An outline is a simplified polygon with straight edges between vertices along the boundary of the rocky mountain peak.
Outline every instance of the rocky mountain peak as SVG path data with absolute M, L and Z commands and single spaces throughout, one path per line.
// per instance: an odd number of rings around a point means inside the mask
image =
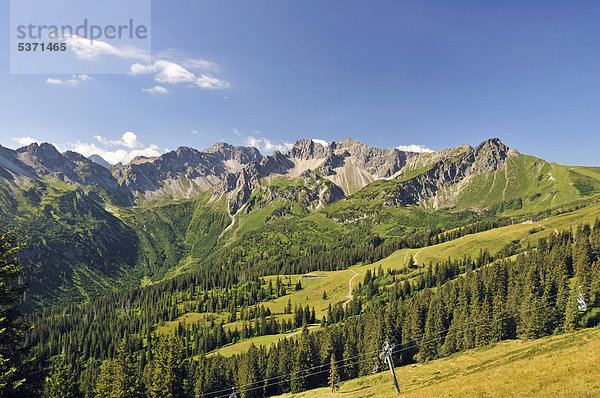
M 311 139 L 299 139 L 294 145 L 288 152 L 287 155 L 292 158 L 306 160 L 324 158 L 331 154 L 333 149 L 331 145 L 325 146 L 315 142 Z
M 241 164 L 247 164 L 253 162 L 261 161 L 263 157 L 258 149 L 254 147 L 247 147 L 241 146 L 235 147 L 229 144 L 220 142 L 221 143 L 216 143 L 202 152 L 211 154 L 223 161 L 235 160 Z
M 22 156 L 18 157 L 27 158 L 36 161 L 44 165 L 56 165 L 64 162 L 66 160 L 63 156 L 52 144 L 46 143 L 39 144 L 37 143 L 33 143 L 27 146 L 17 149 L 16 152 Z

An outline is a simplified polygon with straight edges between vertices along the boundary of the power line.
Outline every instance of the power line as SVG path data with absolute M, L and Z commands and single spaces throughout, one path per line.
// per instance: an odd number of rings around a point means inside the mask
M 298 379 L 302 377 L 308 377 L 324 373 L 330 370 L 326 369 L 319 371 L 305 374 L 300 377 L 294 377 L 286 378 L 284 377 L 328 366 L 324 364 L 315 367 L 304 369 L 286 374 L 277 376 L 271 378 L 259 380 L 239 387 L 239 391 L 247 392 L 257 390 Z M 513 313 L 504 317 L 490 321 L 493 323 L 508 319 L 516 315 L 551 306 L 555 303 L 548 303 L 535 307 L 530 307 L 526 310 Z M 436 342 L 435 337 L 428 340 L 418 342 L 419 338 L 412 338 L 405 343 L 416 342 L 416 344 L 392 351 L 397 354 L 404 351 L 419 347 L 419 344 L 423 343 Z M 455 329 L 453 334 L 448 335 L 456 335 L 462 332 L 473 329 L 489 321 L 485 319 L 469 321 L 463 325 L 475 324 L 471 327 L 466 327 L 459 329 Z M 342 363 L 379 352 L 379 349 L 352 357 L 336 361 L 333 363 Z M 348 363 L 338 367 L 339 369 L 373 360 L 370 358 L 354 362 Z M 224 389 L 205 393 L 209 396 L 231 390 L 231 388 Z M 445 332 L 450 332 L 451 328 L 446 328 L 434 334 L 435 335 Z M 213 398 L 226 398 L 230 395 L 226 394 L 225 395 L 213 396 Z M 549 299 L 558 298 L 558 294 L 546 298 Z M 272 380 L 282 379 L 271 383 L 265 383 Z M 255 387 L 251 387 L 256 384 L 263 384 Z

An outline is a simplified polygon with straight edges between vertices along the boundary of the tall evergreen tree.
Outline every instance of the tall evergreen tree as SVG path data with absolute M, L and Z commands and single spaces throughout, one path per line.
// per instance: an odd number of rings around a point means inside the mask
M 296 349 L 293 368 L 293 376 L 291 380 L 291 390 L 295 393 L 305 391 L 309 385 L 308 375 L 309 373 L 308 369 L 314 365 L 312 355 L 312 351 L 309 343 L 310 341 L 307 327 L 305 326 Z
M 184 352 L 182 341 L 172 336 L 160 338 L 154 361 L 154 367 L 152 383 L 150 389 L 150 396 L 153 398 L 179 398 L 184 396 L 183 383 L 185 375 Z
M 0 396 L 5 397 L 24 395 L 26 377 L 24 376 L 22 368 L 26 352 L 23 347 L 23 341 L 24 333 L 28 328 L 17 306 L 26 286 L 18 284 L 18 279 L 22 272 L 22 267 L 16 256 L 23 250 L 23 245 L 18 243 L 16 235 L 12 232 L 0 233 Z
M 331 353 L 330 364 L 329 377 L 328 382 L 331 387 L 331 392 L 333 393 L 336 388 L 337 390 L 337 384 L 340 380 L 340 376 L 336 366 L 335 355 Z
M 44 387 L 44 398 L 70 398 L 79 396 L 79 388 L 78 390 L 76 375 L 72 366 L 72 365 L 64 361 L 61 361 L 53 367 L 51 374 L 46 379 Z
M 141 387 L 139 382 L 141 377 L 140 373 L 125 341 L 122 341 L 117 352 L 117 355 L 114 361 L 114 374 L 112 394 L 111 397 L 120 398 L 136 398 L 141 397 Z

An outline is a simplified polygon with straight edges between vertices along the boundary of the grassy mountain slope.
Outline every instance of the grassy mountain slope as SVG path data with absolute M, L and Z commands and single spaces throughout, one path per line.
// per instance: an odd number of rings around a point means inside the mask
M 580 223 L 588 223 L 593 224 L 596 218 L 600 218 L 600 203 L 592 203 L 587 206 L 551 216 L 534 223 L 517 223 L 507 226 L 464 236 L 450 241 L 418 249 L 402 249 L 381 260 L 370 264 L 356 265 L 344 270 L 336 271 L 321 271 L 313 274 L 319 277 L 306 279 L 301 275 L 284 276 L 284 284 L 290 282 L 292 286 L 301 281 L 303 289 L 269 301 L 263 304 L 277 320 L 290 318 L 292 314 L 284 314 L 284 308 L 289 301 L 294 305 L 314 307 L 317 321 L 327 314 L 328 307 L 347 301 L 349 296 L 363 281 L 367 270 L 374 274 L 381 267 L 384 273 L 391 271 L 398 272 L 409 280 L 413 280 L 424 272 L 425 267 L 433 263 L 442 262 L 450 258 L 454 260 L 469 256 L 476 259 L 481 249 L 486 249 L 492 254 L 499 252 L 508 245 L 517 242 L 517 247 L 524 251 L 528 247 L 534 248 L 539 238 L 545 237 L 552 233 L 573 229 Z M 215 352 L 225 356 L 245 351 L 252 344 L 266 346 L 294 333 L 288 333 L 279 335 L 270 335 L 251 338 L 219 349 Z M 158 327 L 160 333 L 172 332 L 180 322 L 190 324 L 202 319 L 209 323 L 217 316 L 221 319 L 227 319 L 230 313 L 226 311 L 219 314 L 202 314 L 194 312 L 185 313 L 174 320 Z M 231 330 L 235 328 L 241 329 L 243 323 L 239 321 L 232 323 L 225 322 L 224 327 Z M 410 269 L 408 265 L 412 256 L 416 262 L 417 267 Z M 275 276 L 266 276 L 265 281 L 275 282 Z M 323 291 L 327 292 L 327 297 L 323 298 Z
M 487 209 L 505 215 L 517 215 L 529 212 L 538 212 L 578 200 L 598 193 L 600 186 L 599 174 L 592 168 L 572 168 L 551 163 L 532 156 L 508 157 L 506 164 L 495 171 L 477 174 L 466 180 L 441 192 L 438 198 L 427 201 L 423 206 L 442 205 L 452 203 L 458 208 Z
M 27 302 L 33 305 L 50 305 L 68 302 L 82 302 L 116 288 L 130 285 L 138 279 L 135 270 L 137 259 L 135 232 L 120 219 L 104 209 L 96 191 L 77 189 L 60 181 L 32 180 L 16 189 L 7 183 L 0 187 L 1 196 L 8 198 L 0 215 L 0 223 L 6 228 L 16 230 L 27 245 L 21 260 L 26 265 L 23 277 L 30 285 L 27 295 Z
M 332 394 L 329 388 L 321 388 L 297 394 L 288 394 L 281 397 L 311 398 L 316 397 L 380 398 L 401 396 L 412 397 L 431 397 L 452 396 L 471 397 L 542 396 L 565 397 L 591 397 L 600 394 L 600 369 L 597 365 L 597 359 L 600 355 L 600 329 L 594 328 L 573 333 L 529 341 L 511 340 L 456 354 L 449 357 L 425 363 L 395 368 L 396 374 L 401 394 L 395 393 L 390 373 L 387 369 L 375 375 L 360 378 L 343 383 L 338 391 Z

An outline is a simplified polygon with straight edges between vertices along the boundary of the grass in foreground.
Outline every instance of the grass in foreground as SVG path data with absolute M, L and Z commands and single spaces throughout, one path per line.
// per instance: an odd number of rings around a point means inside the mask
M 287 394 L 282 397 L 311 398 L 315 397 L 378 398 L 403 396 L 410 397 L 522 397 L 526 396 L 545 397 L 589 397 L 600 396 L 600 328 L 594 328 L 573 333 L 529 341 L 511 340 L 456 354 L 449 357 L 423 364 L 416 364 L 395 368 L 401 394 L 396 395 L 389 370 L 343 383 L 338 391 L 332 394 L 328 388 L 321 388 L 298 394 Z

